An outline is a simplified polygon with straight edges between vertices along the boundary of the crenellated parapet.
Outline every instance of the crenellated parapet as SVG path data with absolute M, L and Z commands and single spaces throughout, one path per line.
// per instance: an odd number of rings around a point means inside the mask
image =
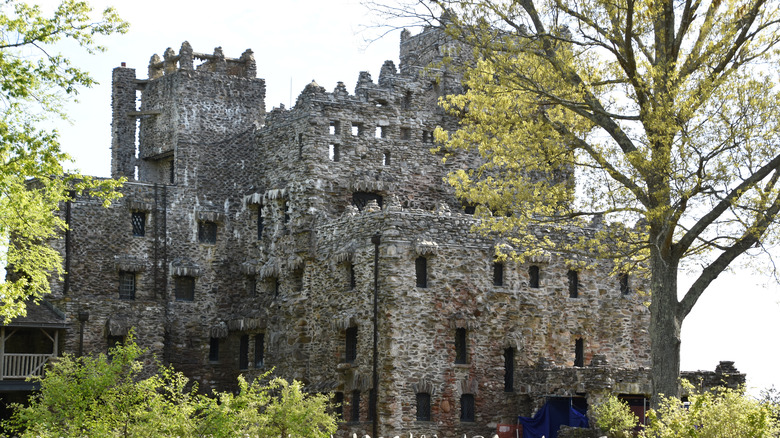
M 156 79 L 179 70 L 195 70 L 248 78 L 255 78 L 257 73 L 257 66 L 252 50 L 248 49 L 238 58 L 226 58 L 221 47 L 216 47 L 212 54 L 194 52 L 190 44 L 186 41 L 183 42 L 178 54 L 170 47 L 165 50 L 162 59 L 158 54 L 154 54 L 150 60 L 148 70 L 149 79 Z M 202 62 L 195 66 L 196 61 Z

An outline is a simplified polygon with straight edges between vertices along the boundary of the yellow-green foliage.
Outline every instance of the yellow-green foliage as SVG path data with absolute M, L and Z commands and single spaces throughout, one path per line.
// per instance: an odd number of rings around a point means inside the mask
M 600 403 L 594 406 L 591 414 L 597 427 L 610 438 L 626 438 L 631 437 L 633 428 L 638 424 L 639 420 L 631 410 L 627 403 L 611 394 Z
M 105 355 L 77 358 L 67 355 L 59 359 L 40 381 L 42 389 L 30 398 L 29 406 L 13 405 L 13 417 L 4 424 L 5 430 L 16 432 L 21 437 L 197 437 L 230 438 L 242 436 L 287 438 L 292 437 L 328 438 L 336 429 L 336 417 L 331 413 L 327 396 L 320 394 L 304 394 L 301 382 L 289 383 L 277 377 L 266 383 L 268 374 L 250 383 L 240 376 L 238 380 L 239 393 L 218 392 L 208 395 L 198 393 L 196 385 L 170 367 L 159 366 L 154 376 L 143 375 L 141 356 L 144 352 L 135 344 L 132 335 L 126 343 L 111 350 L 111 360 Z
M 689 403 L 683 404 L 677 397 L 664 398 L 659 409 L 648 411 L 648 424 L 642 436 L 649 438 L 676 438 L 680 437 L 701 438 L 732 438 L 736 437 L 755 438 L 767 438 L 776 437 L 780 431 L 770 406 L 744 394 L 743 390 L 721 389 L 705 392 L 693 391 L 688 399 Z
M 97 36 L 127 31 L 127 23 L 120 20 L 112 9 L 108 9 L 98 18 L 94 18 L 88 3 L 72 0 L 63 0 L 51 15 L 45 17 L 40 7 L 11 0 L 3 0 L 0 6 L 0 160 L 0 265 L 8 265 L 8 280 L 0 284 L 0 320 L 21 315 L 25 311 L 24 301 L 29 297 L 36 301 L 49 292 L 50 275 L 60 276 L 63 272 L 60 254 L 48 245 L 47 240 L 57 237 L 66 225 L 55 213 L 67 199 L 71 190 L 77 193 L 87 191 L 107 202 L 118 195 L 112 190 L 121 182 L 110 180 L 97 180 L 73 174 L 66 176 L 63 164 L 71 159 L 60 150 L 57 132 L 43 127 L 49 117 L 65 117 L 61 104 L 74 97 L 80 87 L 92 86 L 95 82 L 85 71 L 72 64 L 51 45 L 63 41 L 70 41 L 89 53 L 103 51 L 96 41 Z

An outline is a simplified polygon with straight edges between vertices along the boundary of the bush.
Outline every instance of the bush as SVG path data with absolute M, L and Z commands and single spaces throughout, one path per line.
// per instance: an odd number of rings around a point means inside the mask
M 209 396 L 197 392 L 197 385 L 171 367 L 159 366 L 156 375 L 142 377 L 142 364 L 138 359 L 144 352 L 135 343 L 131 335 L 126 343 L 111 350 L 111 360 L 105 355 L 78 358 L 67 355 L 58 360 L 39 381 L 42 389 L 31 397 L 29 406 L 13 405 L 14 414 L 3 426 L 22 437 L 197 437 L 230 437 L 243 436 L 328 438 L 336 429 L 336 418 L 328 412 L 328 396 L 303 394 L 301 382 L 290 383 L 278 378 L 262 384 L 268 374 L 250 383 L 239 376 L 237 394 L 216 392 Z
M 688 403 L 683 403 L 680 399 L 672 397 L 663 399 L 659 408 L 648 412 L 648 423 L 642 436 L 656 438 L 690 437 L 695 438 L 732 438 L 736 437 L 763 438 L 776 437 L 779 432 L 777 422 L 769 405 L 746 396 L 742 389 L 719 388 L 704 392 L 696 390 L 688 383 L 684 382 L 689 391 Z
M 610 438 L 626 438 L 632 436 L 632 431 L 638 422 L 638 418 L 631 410 L 627 403 L 610 394 L 603 402 L 594 406 L 592 414 L 596 426 Z

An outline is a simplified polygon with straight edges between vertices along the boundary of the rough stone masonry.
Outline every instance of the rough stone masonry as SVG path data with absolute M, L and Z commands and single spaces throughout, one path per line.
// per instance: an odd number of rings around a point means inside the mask
M 331 93 L 313 81 L 301 92 L 293 108 L 265 111 L 265 81 L 259 78 L 252 50 L 230 59 L 218 48 L 211 54 L 194 52 L 188 43 L 151 58 L 145 80 L 133 68 L 119 67 L 113 71 L 112 177 L 127 177 L 122 199 L 106 209 L 88 195 L 76 198 L 67 205 L 68 237 L 53 243 L 66 258 L 67 280 L 53 283 L 50 301 L 64 313 L 71 327 L 64 334 L 63 351 L 99 352 L 122 340 L 133 327 L 139 344 L 199 382 L 203 390 L 234 388 L 238 373 L 254 377 L 273 368 L 276 375 L 302 380 L 312 392 L 331 392 L 343 404 L 341 433 L 371 433 L 375 413 L 380 434 L 492 435 L 500 423 L 514 423 L 517 415 L 529 416 L 551 397 L 564 397 L 583 407 L 610 392 L 638 400 L 650 393 L 647 297 L 637 295 L 630 283 L 609 275 L 611 265 L 581 271 L 554 256 L 542 256 L 522 263 L 494 261 L 497 240 L 470 232 L 475 219 L 442 181 L 448 171 L 472 167 L 477 157 L 463 154 L 446 161 L 431 151 L 435 126 L 455 129 L 458 123 L 435 105 L 439 96 L 462 91 L 456 75 L 444 68 L 431 68 L 450 45 L 440 28 L 428 28 L 418 35 L 402 32 L 399 68 L 387 60 L 376 80 L 362 71 L 352 92 L 340 81 Z M 743 375 L 726 365 L 718 376 Z

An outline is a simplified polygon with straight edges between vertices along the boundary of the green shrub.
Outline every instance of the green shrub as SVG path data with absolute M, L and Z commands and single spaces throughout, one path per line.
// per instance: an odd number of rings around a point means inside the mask
M 596 426 L 610 438 L 626 438 L 632 436 L 632 431 L 638 422 L 638 418 L 630 409 L 627 403 L 619 399 L 613 395 L 609 395 L 603 402 L 594 406 L 592 414 Z

